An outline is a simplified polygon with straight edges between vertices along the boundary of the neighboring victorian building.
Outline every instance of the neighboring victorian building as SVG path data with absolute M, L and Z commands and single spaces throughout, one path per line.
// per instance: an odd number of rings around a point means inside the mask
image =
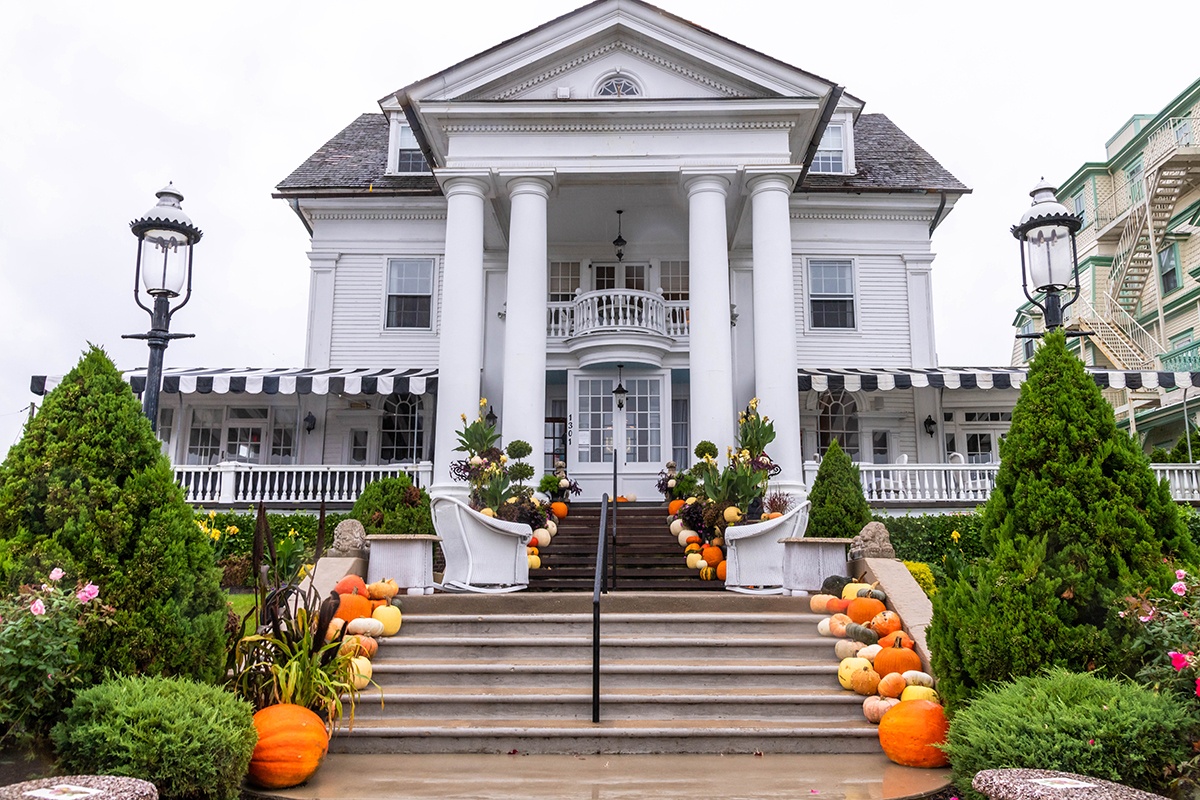
M 1200 227 L 1200 84 L 1197 80 L 1157 114 L 1134 114 L 1105 145 L 1105 160 L 1083 164 L 1058 190 L 1058 199 L 1084 221 L 1077 238 L 1081 288 L 1079 300 L 1068 310 L 1067 327 L 1092 333 L 1072 340 L 1084 362 L 1094 367 L 1121 421 L 1144 436 L 1146 448 L 1175 445 L 1200 396 L 1191 386 L 1200 386 Z M 1028 303 L 1019 310 L 1014 324 L 1022 333 L 1040 331 L 1041 319 Z M 1034 341 L 1016 339 L 1012 364 L 1022 364 L 1033 355 Z M 1126 371 L 1106 374 L 1102 370 Z

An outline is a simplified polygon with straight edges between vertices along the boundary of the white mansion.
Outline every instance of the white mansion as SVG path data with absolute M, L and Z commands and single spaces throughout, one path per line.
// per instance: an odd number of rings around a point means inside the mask
M 473 419 L 484 396 L 507 442 L 522 438 L 544 452 L 544 468 L 562 458 L 589 500 L 612 488 L 615 455 L 620 492 L 651 499 L 656 476 L 669 459 L 685 467 L 697 442 L 733 445 L 738 411 L 756 395 L 778 434 L 769 454 L 782 468 L 779 484 L 796 489 L 813 478 L 806 468 L 835 438 L 863 465 L 938 465 L 929 475 L 948 482 L 955 466 L 995 462 L 1023 370 L 938 369 L 932 318 L 932 235 L 967 189 L 883 115 L 864 113 L 864 102 L 835 83 L 751 50 L 640 0 L 598 0 L 382 98 L 379 112 L 355 119 L 277 186 L 311 236 L 310 298 L 305 367 L 283 369 L 166 369 L 160 426 L 165 445 L 194 501 L 347 499 L 365 476 L 406 469 L 437 491 L 453 491 L 449 474 L 462 414 Z M 866 469 L 875 500 L 887 500 L 901 470 Z M 618 380 L 629 392 L 621 410 L 613 399 Z

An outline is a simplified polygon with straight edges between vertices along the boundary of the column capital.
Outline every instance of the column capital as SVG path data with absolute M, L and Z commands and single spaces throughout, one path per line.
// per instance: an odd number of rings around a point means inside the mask
M 732 183 L 731 177 L 734 173 L 723 174 L 719 172 L 710 170 L 693 172 L 685 170 L 681 173 L 683 185 L 689 197 L 699 192 L 715 192 L 726 196 Z
M 746 186 L 748 191 L 752 196 L 763 191 L 781 191 L 791 195 L 800 171 L 782 170 L 775 168 L 760 168 L 761 170 L 746 169 Z
M 341 253 L 327 253 L 309 252 L 308 256 L 310 263 L 310 269 L 314 271 L 335 271 L 340 257 Z
M 492 186 L 488 173 L 475 171 L 461 172 L 441 170 L 436 175 L 441 185 L 444 195 L 448 198 L 454 195 L 468 194 L 476 196 L 482 199 L 490 194 Z
M 510 196 L 516 196 L 522 194 L 533 194 L 547 199 L 554 186 L 552 172 L 534 174 L 523 174 L 512 177 L 505 184 Z

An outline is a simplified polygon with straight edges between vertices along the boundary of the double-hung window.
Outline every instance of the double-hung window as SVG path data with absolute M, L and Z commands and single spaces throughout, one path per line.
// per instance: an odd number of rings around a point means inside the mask
M 385 326 L 390 329 L 430 329 L 432 324 L 434 263 L 432 259 L 421 259 L 406 258 L 388 260 L 386 315 Z
M 811 173 L 834 173 L 839 174 L 845 172 L 845 156 L 844 127 L 839 124 L 830 124 L 824 132 L 811 166 Z
M 400 126 L 398 148 L 396 173 L 424 173 L 431 172 L 428 165 L 411 128 L 407 125 Z
M 810 290 L 809 295 L 811 316 L 810 327 L 814 329 L 852 329 L 856 328 L 853 261 L 846 259 L 811 259 L 809 263 Z
M 1082 228 L 1088 225 L 1086 209 L 1086 200 L 1084 191 L 1080 191 L 1072 197 L 1073 208 L 1073 212 L 1081 221 Z
M 1176 247 L 1175 243 L 1165 243 L 1164 248 L 1157 252 L 1162 290 L 1162 294 L 1167 295 L 1180 287 L 1180 279 Z

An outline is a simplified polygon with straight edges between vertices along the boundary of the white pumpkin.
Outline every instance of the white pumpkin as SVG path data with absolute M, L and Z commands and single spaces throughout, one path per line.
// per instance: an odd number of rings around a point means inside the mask
M 346 624 L 345 629 L 347 634 L 355 634 L 364 635 L 375 637 L 381 636 L 385 627 L 383 622 L 377 619 L 364 617 L 353 620 Z
M 865 658 L 873 663 L 874 659 L 882 649 L 881 645 L 875 644 L 871 645 L 865 646 L 856 654 L 860 657 Z
M 833 635 L 830 629 L 830 625 L 831 621 L 830 618 L 824 618 L 819 621 L 817 628 L 819 635 L 826 636 L 831 636 Z
M 368 686 L 373 674 L 373 669 L 370 660 L 364 656 L 357 656 L 351 659 L 350 666 L 353 678 L 353 684 L 356 690 L 360 690 L 364 689 Z
M 539 528 L 533 532 L 531 543 L 540 548 L 547 546 L 550 542 L 551 538 L 547 530 L 543 528 Z
M 702 566 L 707 566 L 706 562 L 704 562 L 700 553 L 698 552 L 692 552 L 687 555 L 687 560 L 686 562 L 689 569 L 698 569 Z
M 841 639 L 835 643 L 835 654 L 838 660 L 859 655 L 864 646 L 861 642 L 857 642 L 849 639 Z
M 552 519 L 547 521 L 545 527 L 552 537 L 556 535 L 558 531 L 557 523 Z
M 684 531 L 684 525 L 683 520 L 678 518 L 670 522 L 670 530 L 671 534 L 677 537 Z
M 921 686 L 931 688 L 934 686 L 934 680 L 932 676 L 922 671 L 914 670 L 909 670 L 902 673 L 902 676 L 909 686 Z

